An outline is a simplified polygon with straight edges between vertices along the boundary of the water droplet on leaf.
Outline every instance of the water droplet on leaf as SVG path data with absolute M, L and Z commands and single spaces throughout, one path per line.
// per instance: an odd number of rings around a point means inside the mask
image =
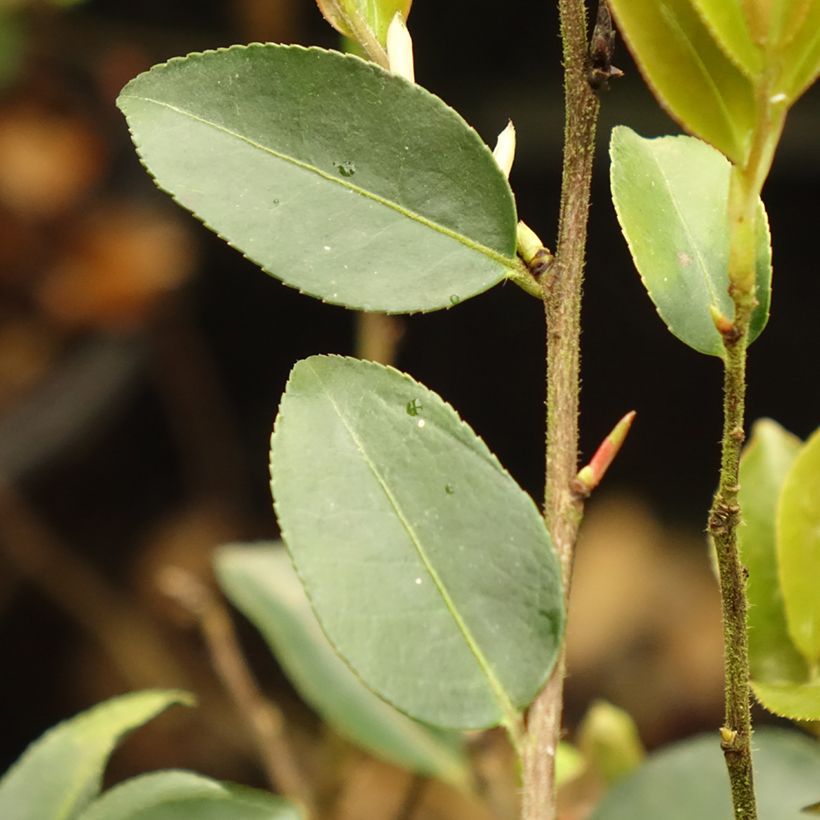
M 414 399 L 407 403 L 406 408 L 406 412 L 411 416 L 418 416 L 422 409 L 422 405 L 418 399 Z
M 445 490 L 446 494 L 451 495 L 455 494 L 455 489 L 453 485 L 451 484 L 446 484 L 445 486 Z
M 452 305 L 456 305 L 460 303 L 461 299 L 460 295 L 454 294 L 450 296 L 450 301 Z
M 343 161 L 336 164 L 337 169 L 340 174 L 345 177 L 349 177 L 353 176 L 356 172 L 356 167 L 354 163 L 350 161 Z

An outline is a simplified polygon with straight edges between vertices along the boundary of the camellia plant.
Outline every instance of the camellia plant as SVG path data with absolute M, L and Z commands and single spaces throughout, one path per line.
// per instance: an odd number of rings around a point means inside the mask
M 508 280 L 543 302 L 547 328 L 546 492 L 540 509 L 445 400 L 409 376 L 383 364 L 338 356 L 313 356 L 294 365 L 276 419 L 270 453 L 274 504 L 289 560 L 280 546 L 227 546 L 216 557 L 217 576 L 227 596 L 260 628 L 304 699 L 350 739 L 393 762 L 466 788 L 471 781 L 460 732 L 503 726 L 520 761 L 522 818 L 556 818 L 556 766 L 578 754 L 561 743 L 565 613 L 575 541 L 585 506 L 627 435 L 634 413 L 619 421 L 586 467 L 578 464 L 580 303 L 599 93 L 619 71 L 611 63 L 615 35 L 609 9 L 602 1 L 590 37 L 584 0 L 558 0 L 565 74 L 566 124 L 561 210 L 554 253 L 520 220 L 507 178 L 514 157 L 515 129 L 505 128 L 493 153 L 459 114 L 414 82 L 407 1 L 318 0 L 323 14 L 366 58 L 315 48 L 258 44 L 189 55 L 155 67 L 128 84 L 119 99 L 140 157 L 160 187 L 263 270 L 308 295 L 349 309 L 390 314 L 447 310 Z M 772 271 L 769 229 L 760 196 L 789 110 L 820 70 L 820 0 L 611 0 L 612 12 L 651 89 L 690 135 L 647 140 L 624 126 L 614 129 L 611 142 L 612 199 L 636 266 L 666 326 L 691 348 L 722 360 L 725 373 L 723 455 L 717 493 L 708 520 L 724 604 L 727 717 L 715 737 L 696 738 L 660 752 L 610 790 L 595 810 L 594 818 L 795 818 L 820 799 L 820 749 L 814 739 L 791 729 L 761 730 L 751 738 L 750 686 L 764 707 L 796 721 L 820 721 L 820 438 L 803 445 L 772 422 L 760 422 L 743 458 L 746 351 L 767 322 Z M 14 786 L 14 769 L 0 785 L 0 801 Z M 720 747 L 728 768 L 728 784 L 719 764 Z

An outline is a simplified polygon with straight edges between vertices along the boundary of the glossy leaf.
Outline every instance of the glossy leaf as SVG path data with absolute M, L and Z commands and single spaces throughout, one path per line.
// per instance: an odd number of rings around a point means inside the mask
M 776 715 L 798 721 L 820 721 L 820 681 L 790 682 L 769 682 L 752 680 L 752 687 L 755 695 L 761 704 L 769 711 Z
M 381 44 L 385 46 L 387 29 L 395 13 L 401 12 L 406 21 L 412 5 L 412 0 L 317 0 L 317 4 L 326 20 L 338 31 L 348 37 L 356 37 L 348 21 L 351 14 L 357 15 L 374 33 Z
M 292 46 L 255 45 L 193 55 L 158 66 L 130 82 L 118 98 L 141 157 L 158 184 L 210 227 L 270 274 L 310 295 L 347 307 L 388 312 L 416 312 L 445 308 L 490 288 L 516 270 L 516 213 L 509 185 L 482 140 L 451 108 L 425 90 L 353 56 Z
M 685 136 L 644 139 L 627 127 L 620 126 L 613 129 L 610 148 L 612 197 L 621 227 L 637 269 L 661 317 L 674 335 L 696 350 L 710 355 L 723 356 L 724 346 L 710 312 L 711 305 L 730 318 L 734 315 L 734 307 L 728 291 L 729 228 L 727 206 L 730 165 L 724 157 L 700 140 Z M 760 202 L 758 214 L 757 285 L 758 305 L 753 314 L 750 326 L 750 342 L 759 335 L 768 320 L 771 279 L 771 253 L 768 226 L 765 210 Z
M 741 506 L 743 525 L 737 530 L 742 561 L 749 573 L 747 589 L 749 654 L 752 678 L 758 682 L 801 681 L 807 680 L 807 668 L 804 660 L 792 643 L 788 632 L 778 570 L 775 525 L 777 503 L 784 480 L 803 443 L 771 420 L 763 419 L 754 425 L 749 443 L 744 449 L 741 461 L 739 502 Z
M 339 733 L 380 757 L 416 772 L 436 777 L 459 786 L 465 786 L 469 778 L 459 740 L 412 720 L 396 710 L 367 689 L 336 653 L 321 630 L 284 546 L 226 546 L 218 552 L 215 565 L 220 585 L 227 596 L 261 631 L 286 674 L 304 699 Z
M 261 791 L 225 784 L 185 771 L 168 770 L 149 774 L 131 779 L 109 790 L 86 810 L 78 820 L 193 820 L 299 820 L 303 816 L 294 806 L 285 800 Z
M 795 645 L 802 653 L 811 668 L 817 671 L 820 664 L 820 535 L 820 428 L 806 443 L 795 460 L 784 482 L 777 513 L 777 543 L 781 583 L 789 632 Z
M 99 792 L 104 768 L 110 755 L 121 740 L 131 731 L 174 704 L 191 702 L 189 696 L 182 692 L 157 690 L 133 693 L 110 700 L 54 727 L 31 745 L 0 781 L 0 817 L 18 820 L 72 820 Z
M 296 364 L 284 395 L 272 440 L 272 488 L 283 537 L 327 636 L 370 688 L 408 714 L 434 725 L 464 729 L 516 723 L 518 712 L 534 698 L 552 669 L 563 633 L 563 607 L 559 564 L 538 510 L 482 442 L 441 398 L 403 373 L 376 364 L 337 357 L 313 357 Z
M 760 49 L 753 39 L 745 18 L 742 0 L 692 0 L 693 4 L 716 41 L 737 66 L 752 79 L 760 73 L 763 63 L 763 56 Z
M 716 42 L 688 0 L 609 0 L 619 27 L 635 58 L 647 83 L 664 106 L 686 129 L 710 143 L 735 163 L 744 164 L 750 147 L 750 141 L 755 122 L 755 104 L 752 84 Z
M 592 815 L 591 820 L 689 820 L 696 818 L 715 820 L 733 817 L 729 785 L 722 753 L 715 733 L 701 736 L 672 745 L 650 756 L 645 764 L 634 775 L 619 783 L 607 793 Z M 804 735 L 779 729 L 764 728 L 754 732 L 753 755 L 755 763 L 755 786 L 760 820 L 802 820 L 801 808 L 817 800 L 820 765 L 820 744 Z

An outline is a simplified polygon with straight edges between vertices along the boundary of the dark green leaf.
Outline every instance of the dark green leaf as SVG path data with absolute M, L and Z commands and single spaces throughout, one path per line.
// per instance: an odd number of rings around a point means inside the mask
M 685 136 L 644 139 L 625 126 L 613 128 L 610 150 L 612 197 L 621 227 L 640 275 L 661 317 L 674 335 L 696 350 L 710 355 L 723 356 L 724 347 L 709 310 L 713 306 L 730 319 L 734 314 L 734 305 L 728 291 L 729 226 L 727 205 L 730 165 L 721 154 L 700 140 Z M 771 280 L 771 255 L 768 225 L 765 210 L 760 202 L 758 214 L 757 285 L 758 305 L 753 314 L 750 326 L 750 342 L 759 335 L 768 320 Z
M 296 364 L 284 395 L 272 440 L 272 486 L 282 532 L 314 608 L 331 642 L 372 689 L 406 713 L 432 724 L 455 728 L 479 728 L 503 722 L 511 727 L 541 687 L 553 665 L 564 632 L 560 567 L 538 510 L 481 441 L 442 399 L 404 374 L 375 364 L 336 357 L 313 357 Z
M 111 753 L 126 734 L 174 704 L 191 702 L 190 697 L 182 692 L 157 690 L 134 693 L 110 700 L 54 727 L 32 744 L 0 781 L 0 817 L 26 820 L 72 820 L 99 793 L 103 771 Z
M 677 743 L 652 755 L 641 769 L 609 791 L 593 813 L 591 820 L 721 820 L 733 817 L 728 778 L 718 738 L 716 733 Z M 755 782 L 760 820 L 802 820 L 801 809 L 817 799 L 820 764 L 820 743 L 795 732 L 765 728 L 754 733 Z
M 353 56 L 299 47 L 256 45 L 194 55 L 158 66 L 129 83 L 117 101 L 127 118 L 141 158 L 160 185 L 232 245 L 285 283 L 326 301 L 359 309 L 392 312 L 428 311 L 448 307 L 490 288 L 516 270 L 516 214 L 511 192 L 489 149 L 458 115 L 430 93 Z
M 688 130 L 710 143 L 737 164 L 745 163 L 755 122 L 755 100 L 751 82 L 721 49 L 690 4 L 690 0 L 609 0 L 621 31 L 636 59 L 646 81 L 663 105 Z
M 303 697 L 332 726 L 344 736 L 379 756 L 405 768 L 462 786 L 469 780 L 459 739 L 420 724 L 397 711 L 367 689 L 335 652 L 321 630 L 287 554 L 282 546 L 226 546 L 218 552 L 215 565 L 221 587 L 233 603 L 259 628 L 291 681 Z
M 134 778 L 108 791 L 88 808 L 78 820 L 300 820 L 302 816 L 296 808 L 285 800 L 261 791 L 225 784 L 188 772 L 171 770 L 153 773 Z
M 816 676 L 820 667 L 820 542 L 820 428 L 806 443 L 797 456 L 784 482 L 777 511 L 777 544 L 781 583 L 789 632 L 795 645 L 801 652 Z

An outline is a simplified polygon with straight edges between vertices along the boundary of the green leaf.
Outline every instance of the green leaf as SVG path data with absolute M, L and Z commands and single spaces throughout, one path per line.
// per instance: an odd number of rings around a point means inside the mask
M 776 508 L 782 485 L 802 443 L 772 420 L 765 419 L 754 423 L 750 440 L 741 457 L 739 501 L 744 524 L 737 530 L 742 562 L 749 572 L 747 591 L 749 655 L 752 677 L 757 682 L 797 682 L 807 680 L 807 667 L 802 657 L 792 644 L 787 627 L 783 598 L 779 579 L 775 527 Z
M 820 675 L 820 594 L 817 589 L 820 576 L 820 427 L 805 444 L 795 460 L 784 482 L 777 511 L 777 543 L 781 583 L 789 632 L 795 645 L 807 660 L 816 680 Z
M 460 787 L 466 786 L 469 777 L 459 739 L 413 721 L 387 704 L 366 688 L 336 653 L 321 630 L 284 547 L 235 545 L 221 548 L 216 556 L 215 565 L 220 585 L 227 596 L 260 630 L 291 681 L 306 701 L 339 733 L 380 757 L 421 774 L 437 777 Z
M 645 139 L 623 125 L 613 129 L 610 147 L 612 197 L 620 224 L 638 271 L 661 317 L 673 334 L 699 352 L 722 357 L 725 351 L 722 340 L 710 313 L 711 305 L 727 317 L 734 317 L 734 307 L 729 293 L 728 267 L 729 245 L 728 200 L 730 165 L 719 152 L 697 139 L 683 136 Z M 771 251 L 767 217 L 761 201 L 758 212 L 757 293 L 758 304 L 751 319 L 749 337 L 752 342 L 763 329 L 768 319 L 771 281 Z
M 763 64 L 763 55 L 752 37 L 744 15 L 742 0 L 692 0 L 694 6 L 714 38 L 729 57 L 748 77 L 753 78 L 760 74 Z
M 733 816 L 728 779 L 719 741 L 715 732 L 677 743 L 651 755 L 637 772 L 611 789 L 593 812 L 591 820 L 693 820 L 719 820 Z M 754 732 L 753 753 L 755 764 L 755 782 L 759 820 L 802 820 L 801 808 L 817 800 L 820 744 L 796 732 L 767 728 Z
M 509 185 L 482 140 L 451 108 L 425 90 L 356 57 L 313 48 L 255 45 L 193 55 L 158 66 L 130 82 L 118 98 L 143 162 L 163 189 L 254 262 L 287 284 L 329 302 L 357 309 L 391 312 L 429 311 L 449 307 L 492 287 L 516 270 L 516 212 Z
M 789 102 L 796 100 L 814 83 L 820 74 L 820 0 L 812 0 L 805 17 L 793 38 L 785 45 L 781 47 L 781 59 L 783 64 L 774 88 L 777 92 L 785 94 Z
M 318 618 L 332 643 L 370 688 L 407 714 L 431 724 L 452 728 L 480 728 L 502 723 L 515 726 L 521 709 L 535 697 L 554 664 L 563 634 L 562 584 L 558 561 L 538 510 L 482 442 L 441 398 L 406 375 L 376 364 L 337 357 L 312 357 L 295 365 L 281 405 L 272 441 L 272 487 L 282 533 Z
M 776 715 L 798 721 L 820 721 L 820 681 L 796 683 L 787 682 L 773 683 L 758 681 L 752 681 L 752 688 L 758 700 L 766 709 Z
M 301 814 L 290 802 L 261 791 L 224 784 L 186 771 L 170 770 L 152 773 L 131 779 L 111 789 L 93 803 L 82 815 L 80 820 L 194 820 L 296 820 L 300 820 Z
M 400 11 L 406 21 L 412 5 L 412 0 L 317 0 L 317 4 L 326 20 L 338 31 L 347 37 L 354 37 L 354 33 L 347 19 L 351 13 L 357 15 L 373 32 L 380 43 L 385 46 L 387 30 L 395 14 Z
M 581 775 L 584 771 L 586 767 L 586 762 L 583 754 L 574 746 L 568 742 L 564 741 L 560 741 L 557 747 L 555 759 L 555 784 L 558 789 Z
M 112 751 L 129 732 L 174 704 L 191 704 L 191 697 L 179 691 L 148 690 L 112 699 L 54 727 L 31 745 L 0 781 L 0 817 L 19 820 L 68 820 L 75 817 L 99 792 L 103 770 Z
M 690 0 L 611 0 L 610 4 L 618 22 L 619 27 L 632 52 L 647 83 L 663 106 L 688 130 L 710 143 L 737 164 L 745 164 L 756 116 L 753 88 L 749 80 L 723 52 L 690 4 Z

